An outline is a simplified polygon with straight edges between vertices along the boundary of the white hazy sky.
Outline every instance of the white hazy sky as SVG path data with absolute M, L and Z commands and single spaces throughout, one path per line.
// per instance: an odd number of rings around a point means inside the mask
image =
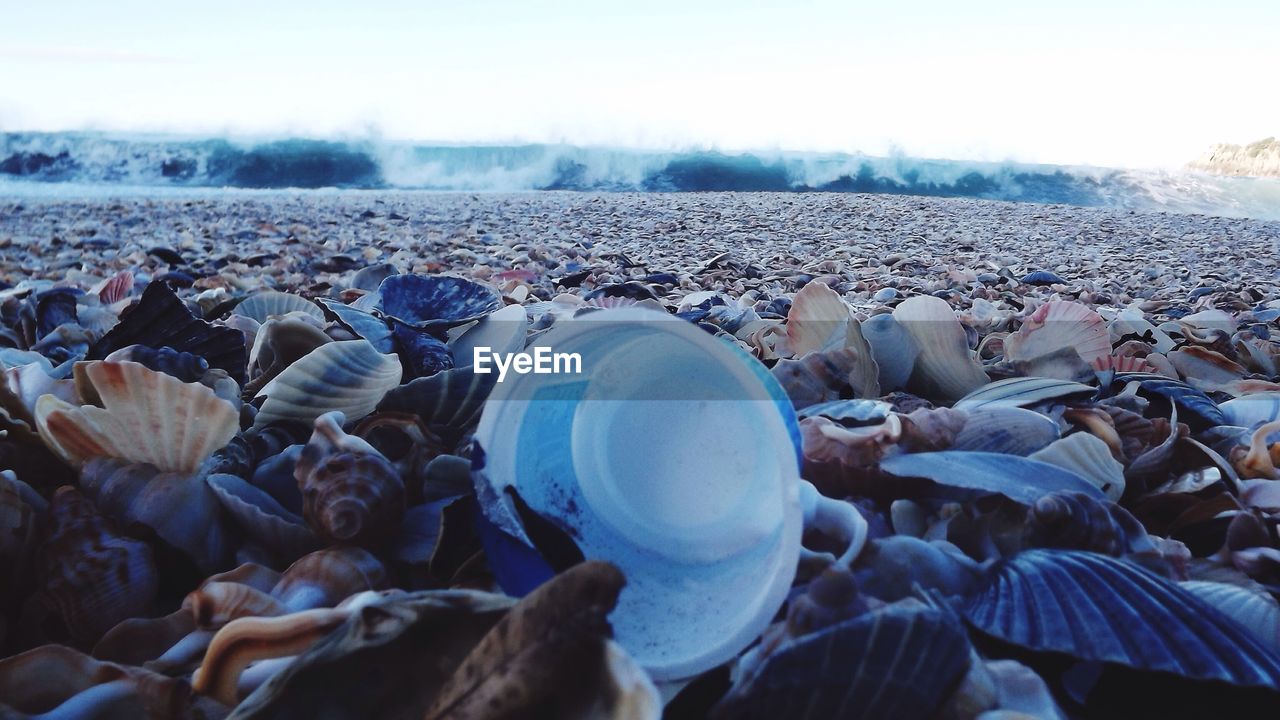
M 985 0 L 675 1 L 397 0 L 191 3 L 142 0 L 0 0 L 0 130 L 102 130 L 329 136 L 364 136 L 456 142 L 556 141 L 663 149 L 701 147 L 735 150 L 900 151 L 919 156 L 1126 166 L 1178 166 L 1218 141 L 1245 142 L 1280 133 L 1280 3 L 1275 0 L 1121 0 L 1061 2 Z

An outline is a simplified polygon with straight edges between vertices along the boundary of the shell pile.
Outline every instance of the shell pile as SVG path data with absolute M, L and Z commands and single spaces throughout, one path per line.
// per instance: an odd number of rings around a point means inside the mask
M 760 241 L 704 256 L 696 242 L 681 256 L 659 238 L 717 228 L 704 205 L 739 200 L 644 200 L 694 204 L 686 221 L 655 210 L 638 244 L 613 247 L 575 226 L 521 239 L 494 238 L 478 215 L 417 242 L 395 228 L 419 206 L 396 199 L 341 221 L 388 234 L 374 244 L 341 227 L 326 241 L 298 221 L 180 233 L 158 249 L 122 223 L 122 239 L 100 243 L 98 233 L 30 218 L 27 247 L 0 235 L 7 287 L 0 291 L 0 709 L 2 717 L 612 717 L 818 718 L 1203 717 L 1280 707 L 1280 300 L 1274 255 L 1216 269 L 1184 267 L 1157 246 L 1137 253 L 1150 269 L 1122 275 L 1107 246 L 1075 248 L 1075 264 L 1005 251 L 1001 240 L 967 237 L 949 259 L 878 245 L 827 252 L 818 231 L 787 249 Z M 608 618 L 627 579 L 617 567 L 587 558 L 517 601 L 498 590 L 477 532 L 471 436 L 496 377 L 475 372 L 471 352 L 478 345 L 517 351 L 551 325 L 632 304 L 670 313 L 743 350 L 778 379 L 799 417 L 804 479 L 866 521 L 867 537 L 854 558 L 807 552 L 778 621 L 732 663 L 679 683 L 656 684 L 613 638 Z M 488 198 L 493 222 L 516 209 Z M 468 202 L 447 197 L 441 206 L 458 215 Z M 1117 230 L 1119 213 L 1091 221 Z M 864 222 L 891 227 L 879 209 Z M 9 203 L 1 215 L 35 212 Z M 211 213 L 207 201 L 182 212 Z

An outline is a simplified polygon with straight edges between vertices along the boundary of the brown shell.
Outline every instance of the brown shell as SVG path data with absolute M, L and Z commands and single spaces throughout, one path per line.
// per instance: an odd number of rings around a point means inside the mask
M 267 617 L 284 614 L 284 608 L 278 600 L 265 592 L 240 583 L 216 581 L 205 583 L 198 589 L 188 594 L 183 607 L 188 607 L 198 627 L 208 629 L 221 627 L 240 617 Z
M 64 486 L 55 493 L 49 509 L 49 532 L 40 552 L 42 598 L 47 606 L 61 617 L 74 640 L 87 644 L 93 643 L 120 621 L 148 613 L 158 588 L 158 575 L 150 547 L 142 542 L 120 535 L 111 521 L 99 514 L 90 501 L 72 487 Z
M 290 566 L 272 589 L 270 594 L 281 602 L 289 612 L 322 607 L 333 607 L 354 593 L 381 588 L 387 573 L 380 561 L 368 552 L 357 547 L 346 546 L 325 549 L 305 555 Z
M 189 689 L 184 681 L 139 668 L 96 660 L 81 652 L 62 645 L 46 645 L 0 660 L 0 714 L 10 708 L 24 714 L 48 713 L 47 717 L 127 717 L 133 715 L 161 718 L 184 716 L 189 704 Z M 120 690 L 72 703 L 72 699 L 95 687 L 107 683 L 120 683 Z
M 396 468 L 374 448 L 362 439 L 343 433 L 341 426 L 344 417 L 337 411 L 316 418 L 313 435 L 304 449 L 295 469 L 295 476 L 303 498 L 303 513 L 309 526 L 324 540 L 331 543 L 347 543 L 368 547 L 376 547 L 386 542 L 399 528 L 405 509 L 404 484 Z

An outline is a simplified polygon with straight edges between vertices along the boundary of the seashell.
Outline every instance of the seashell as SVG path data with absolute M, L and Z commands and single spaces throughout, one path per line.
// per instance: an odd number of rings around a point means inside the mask
M 1022 456 L 1028 456 L 1058 440 L 1060 433 L 1057 423 L 1045 416 L 1029 410 L 1013 407 L 988 406 L 968 412 L 964 426 L 950 445 L 950 449 L 959 450 L 1001 453 Z
M 132 292 L 134 284 L 134 276 L 130 270 L 122 270 L 104 281 L 94 288 L 91 292 L 98 295 L 101 302 L 108 305 L 114 304 L 128 297 Z
M 833 401 L 850 392 L 859 398 L 875 397 L 880 394 L 874 366 L 868 355 L 860 353 L 855 348 L 844 348 L 827 352 L 810 353 L 799 359 L 780 359 L 771 372 L 783 387 L 797 409 L 802 409 L 811 405 Z
M 75 649 L 60 645 L 43 645 L 0 661 L 0 711 L 7 717 L 78 718 L 185 717 L 191 710 L 185 681 L 139 668 L 96 660 Z
M 212 474 L 205 481 L 225 510 L 236 522 L 248 538 L 260 546 L 269 549 L 287 563 L 321 547 L 320 541 L 306 524 L 303 518 L 280 505 L 272 496 L 234 475 L 222 474 Z
M 1126 510 L 1115 503 L 1076 493 L 1053 493 L 1043 497 L 1028 508 L 1023 536 L 1026 547 L 1051 548 L 1088 551 L 1116 557 L 1140 554 L 1157 555 L 1155 548 L 1143 525 Z
M 1280 473 L 1275 464 L 1280 461 L 1280 442 L 1272 442 L 1272 437 L 1280 433 L 1280 421 L 1274 421 L 1260 426 L 1253 432 L 1247 452 L 1241 453 L 1233 451 L 1231 455 L 1232 466 L 1245 478 L 1258 478 L 1276 480 L 1280 479 Z
M 323 331 L 300 317 L 269 319 L 255 333 L 253 346 L 249 356 L 249 375 L 251 379 L 245 386 L 244 393 L 246 397 L 254 396 L 264 386 L 288 367 L 319 347 L 330 342 L 331 338 Z
M 906 452 L 927 452 L 947 449 L 951 447 L 968 423 L 969 417 L 967 413 L 948 408 L 919 408 L 902 417 L 902 436 L 898 444 Z
M 881 461 L 880 470 L 901 479 L 920 478 L 933 482 L 943 494 L 959 493 L 960 497 L 981 493 L 995 493 L 1028 506 L 1050 492 L 1080 492 L 1099 499 L 1105 496 L 1094 485 L 1075 473 L 1048 463 L 1015 456 L 981 452 L 942 451 L 898 455 Z
M 453 361 L 447 345 L 429 332 L 422 331 L 399 324 L 394 325 L 392 335 L 404 364 L 409 374 L 414 377 L 427 377 L 452 367 Z
M 389 390 L 377 407 L 378 412 L 408 413 L 420 417 L 431 432 L 456 439 L 464 429 L 475 423 L 485 402 L 497 381 L 497 373 L 475 373 L 471 368 L 453 368 L 425 378 L 419 378 Z
M 67 325 L 78 326 L 77 299 L 81 291 L 68 287 L 56 287 L 34 295 L 35 305 L 35 325 L 34 340 L 40 340 L 60 326 Z
M 852 619 L 800 639 L 765 660 L 757 672 L 734 687 L 713 709 L 711 718 L 765 718 L 932 717 L 966 673 L 970 662 L 970 645 L 963 629 L 952 615 L 937 609 L 904 604 L 898 604 Z
M 371 313 L 330 299 L 318 299 L 320 304 L 328 314 L 333 316 L 340 325 L 355 335 L 368 341 L 381 353 L 394 353 L 395 345 L 391 329 L 386 321 Z
M 324 344 L 288 367 L 258 392 L 257 397 L 266 397 L 254 421 L 254 428 L 260 428 L 277 421 L 290 420 L 311 423 L 322 414 L 336 410 L 351 418 L 360 418 L 372 411 L 388 391 L 399 384 L 402 372 L 399 361 L 393 356 L 381 354 L 365 339 Z
M 45 335 L 40 341 L 31 345 L 31 350 L 35 351 L 59 364 L 81 359 L 89 352 L 90 346 L 96 336 L 80 326 L 71 324 L 64 324 Z
M 133 345 L 114 351 L 104 359 L 109 362 L 128 361 L 137 363 L 151 370 L 167 374 L 187 383 L 199 382 L 209 370 L 209 366 L 203 357 L 189 353 L 176 351 L 169 347 L 153 348 L 143 345 Z
M 247 351 L 242 333 L 238 330 L 209 323 L 194 316 L 171 289 L 164 282 L 154 281 L 147 286 L 138 302 L 121 314 L 120 322 L 89 349 L 88 360 L 102 359 L 114 351 L 133 345 L 143 345 L 156 348 L 164 347 L 201 356 L 207 361 L 210 367 L 224 370 L 238 382 L 243 383 L 247 360 Z
M 1198 430 L 1213 426 L 1227 424 L 1221 410 L 1205 393 L 1187 384 L 1159 376 L 1138 374 L 1117 374 L 1114 382 L 1123 383 L 1137 383 L 1137 391 L 1153 401 L 1158 401 L 1167 406 L 1170 402 L 1178 407 L 1180 417 L 1191 427 Z M 1157 407 L 1156 412 L 1161 415 L 1166 413 Z
M 953 404 L 954 409 L 970 412 L 977 410 L 998 407 L 1026 408 L 1047 403 L 1065 402 L 1093 396 L 1096 392 L 1095 388 L 1078 383 L 1054 378 L 1030 377 L 1016 377 L 989 383 L 975 390 Z
M 1249 428 L 1254 428 L 1262 424 L 1273 422 L 1280 419 L 1280 392 L 1253 394 L 1233 399 L 1222 403 L 1219 407 L 1222 412 L 1227 424 Z
M 268 290 L 252 294 L 236 305 L 233 314 L 249 317 L 261 324 L 265 324 L 269 319 L 278 318 L 296 312 L 304 313 L 317 319 L 323 320 L 323 311 L 314 303 L 300 296 L 288 293 Z
M 488 348 L 491 352 L 508 354 L 520 351 L 524 348 L 528 323 L 524 307 L 512 305 L 496 311 L 482 318 L 475 324 L 449 343 L 449 350 L 453 359 L 453 368 L 465 368 L 474 366 L 476 348 Z
M 1136 308 L 1126 308 L 1118 313 L 1116 317 L 1109 322 L 1108 327 L 1113 345 L 1119 345 L 1133 339 L 1144 340 L 1154 352 L 1162 354 L 1173 350 L 1176 346 L 1175 341 L 1167 334 L 1148 321 L 1140 310 Z
M 1218 330 L 1229 334 L 1235 332 L 1237 323 L 1230 314 L 1218 309 L 1209 309 L 1180 317 L 1179 322 L 1201 329 Z
M 174 612 L 158 618 L 132 618 L 121 622 L 108 631 L 93 647 L 92 656 L 100 660 L 140 666 L 157 659 L 188 638 L 197 628 L 189 610 L 181 608 Z
M 148 613 L 158 589 L 158 576 L 150 548 L 144 543 L 120 535 L 112 522 L 98 513 L 88 499 L 72 487 L 64 486 L 56 491 L 49 506 L 47 539 L 39 549 L 41 596 L 46 605 L 60 616 L 73 640 L 90 645 L 118 622 Z
M 878 379 L 882 393 L 904 388 L 913 371 L 920 351 L 910 333 L 889 312 L 878 315 L 874 315 L 861 323 L 861 332 L 870 345 L 878 370 Z
M 1188 345 L 1167 354 L 1166 357 L 1182 377 L 1190 384 L 1201 389 L 1213 391 L 1224 387 L 1244 377 L 1247 371 L 1235 362 L 1219 353 L 1199 346 Z
M 53 451 L 70 464 L 79 467 L 92 457 L 112 457 L 134 462 L 150 464 L 165 472 L 194 472 L 213 452 L 227 443 L 239 430 L 239 417 L 235 408 L 206 387 L 182 381 L 132 362 L 96 361 L 78 365 L 77 385 L 83 398 L 101 400 L 103 407 L 73 405 L 50 395 L 42 396 L 36 407 L 36 422 L 41 436 Z
M 917 587 L 940 592 L 943 596 L 966 596 L 974 590 L 982 577 L 981 566 L 947 541 L 928 541 L 908 536 L 896 535 L 869 541 L 856 562 L 855 573 L 859 588 L 866 594 L 888 602 L 914 596 Z
M 1018 360 L 1007 363 L 1015 373 L 1026 376 L 1049 377 L 1078 382 L 1091 382 L 1095 376 L 1092 366 L 1085 362 L 1073 348 L 1063 347 L 1028 360 Z
M 77 401 L 78 395 L 74 381 L 54 379 L 40 363 L 29 363 L 13 367 L 4 367 L 0 374 L 0 406 L 7 414 L 10 420 L 20 422 L 29 430 L 35 429 L 35 406 L 41 396 L 50 394 L 68 402 Z
M 853 321 L 849 307 L 836 292 L 823 283 L 812 282 L 807 284 L 795 295 L 787 317 L 786 329 L 788 344 L 794 356 L 799 358 L 813 352 L 828 352 L 846 347 L 849 326 Z
M 471 591 L 453 590 L 389 597 L 372 602 L 245 698 L 236 708 L 237 718 L 310 717 L 330 713 L 359 716 L 377 707 L 380 714 L 390 717 L 420 717 L 470 649 L 476 646 L 516 601 L 506 596 Z M 361 683 L 334 682 L 334 678 L 368 673 L 371 669 L 378 674 Z
M 895 415 L 891 415 L 882 423 L 874 426 L 848 428 L 828 418 L 819 416 L 806 418 L 800 421 L 800 426 L 804 455 L 804 477 L 819 480 L 840 480 L 856 469 L 874 465 L 898 442 L 902 433 L 902 421 Z
M 1073 433 L 1029 455 L 1030 459 L 1048 463 L 1072 472 L 1092 483 L 1110 500 L 1118 502 L 1125 489 L 1124 465 L 1115 460 L 1107 443 L 1088 433 Z
M 986 588 L 969 599 L 961 610 L 968 622 L 981 633 L 1035 652 L 1057 653 L 1082 661 L 1109 663 L 1143 671 L 1162 672 L 1194 680 L 1215 680 L 1238 686 L 1274 688 L 1280 684 L 1280 659 L 1222 614 L 1190 592 L 1131 563 L 1093 553 L 1029 549 L 1000 564 Z
M 1116 421 L 1112 414 L 1100 407 L 1088 408 L 1065 408 L 1062 416 L 1067 422 L 1080 427 L 1106 444 L 1113 458 L 1122 460 L 1126 457 L 1123 440 L 1116 426 Z M 1115 408 L 1118 413 L 1126 412 Z
M 188 594 L 183 603 L 183 607 L 189 610 L 197 626 L 203 629 L 214 629 L 219 628 L 240 617 L 272 617 L 284 614 L 285 609 L 277 599 L 265 592 L 241 583 L 225 581 L 212 581 L 204 583 L 196 590 Z
M 17 478 L 11 470 L 0 472 L 0 602 L 16 590 L 30 565 L 39 538 L 40 516 L 47 510 L 48 502 L 28 485 Z
M 1111 344 L 1105 321 L 1097 312 L 1080 303 L 1067 301 L 1051 301 L 1037 308 L 1032 314 L 1025 318 L 1019 330 L 1008 337 L 1005 343 L 1005 357 L 1011 361 L 1030 361 L 1063 349 L 1072 349 L 1086 364 L 1111 355 Z
M 363 549 L 350 546 L 340 546 L 308 553 L 288 567 L 270 593 L 290 612 L 316 608 L 333 607 L 355 593 L 380 588 L 385 578 L 385 569 L 380 561 Z
M 1043 270 L 1035 270 L 1021 277 L 1020 282 L 1032 285 L 1041 285 L 1066 284 L 1067 281 L 1051 271 Z
M 123 525 L 140 523 L 154 530 L 162 540 L 186 553 L 206 572 L 211 572 L 225 565 L 232 553 L 231 540 L 220 503 L 201 476 L 184 473 L 162 472 L 150 465 L 136 464 L 110 458 L 92 458 L 83 465 L 80 477 L 81 488 L 102 512 Z
M 969 349 L 963 328 L 950 307 L 944 300 L 930 296 L 917 296 L 906 299 L 893 310 L 893 318 L 901 324 L 920 350 L 908 385 L 909 389 L 931 399 L 955 401 L 989 382 L 988 377 Z
M 380 285 L 377 294 L 376 308 L 384 314 L 416 329 L 447 328 L 476 320 L 503 307 L 501 296 L 496 290 L 476 282 L 459 277 L 444 275 L 403 274 L 387 277 Z
M 444 443 L 429 430 L 420 417 L 406 413 L 376 412 L 360 422 L 353 431 L 354 435 L 366 440 L 390 462 L 412 492 L 414 484 L 423 481 L 431 463 L 446 450 Z M 463 494 L 470 490 L 470 460 L 461 459 L 466 465 L 465 473 L 466 477 L 464 489 L 456 494 Z M 411 492 L 411 504 L 418 501 L 421 497 Z
M 1180 587 L 1190 592 L 1238 624 L 1241 628 L 1274 653 L 1280 654 L 1280 604 L 1268 594 L 1225 583 L 1193 580 L 1180 583 Z
M 850 400 L 839 400 L 807 406 L 798 412 L 798 417 L 802 419 L 809 417 L 824 417 L 847 427 L 874 423 L 878 424 L 884 422 L 890 415 L 892 408 L 890 404 L 877 400 L 854 399 Z
M 343 417 L 340 412 L 331 412 L 316 418 L 313 436 L 303 450 L 295 469 L 295 478 L 302 493 L 304 518 L 319 537 L 329 543 L 347 543 L 369 547 L 382 546 L 399 527 L 405 508 L 404 485 L 396 469 L 375 449 L 361 438 L 345 434 L 341 428 Z

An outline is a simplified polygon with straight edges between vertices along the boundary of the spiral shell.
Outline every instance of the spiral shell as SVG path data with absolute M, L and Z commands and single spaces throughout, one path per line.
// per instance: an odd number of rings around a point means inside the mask
M 287 569 L 270 592 L 290 613 L 308 609 L 334 606 L 355 593 L 380 588 L 387 573 L 381 562 L 368 552 L 357 547 L 341 546 L 313 552 L 300 558 Z
M 308 523 L 321 538 L 331 543 L 347 543 L 373 547 L 384 543 L 399 526 L 405 506 L 403 481 L 389 461 L 365 441 L 342 431 L 343 414 L 335 411 L 316 418 L 314 435 L 304 449 L 295 469 L 295 477 L 303 497 L 303 513 Z
M 147 613 L 158 588 L 158 577 L 151 550 L 145 543 L 122 536 L 111 521 L 99 514 L 90 501 L 72 487 L 65 486 L 56 490 L 49 511 L 50 527 L 47 540 L 40 550 L 42 596 L 46 604 L 61 617 L 74 640 L 91 644 L 120 621 Z

